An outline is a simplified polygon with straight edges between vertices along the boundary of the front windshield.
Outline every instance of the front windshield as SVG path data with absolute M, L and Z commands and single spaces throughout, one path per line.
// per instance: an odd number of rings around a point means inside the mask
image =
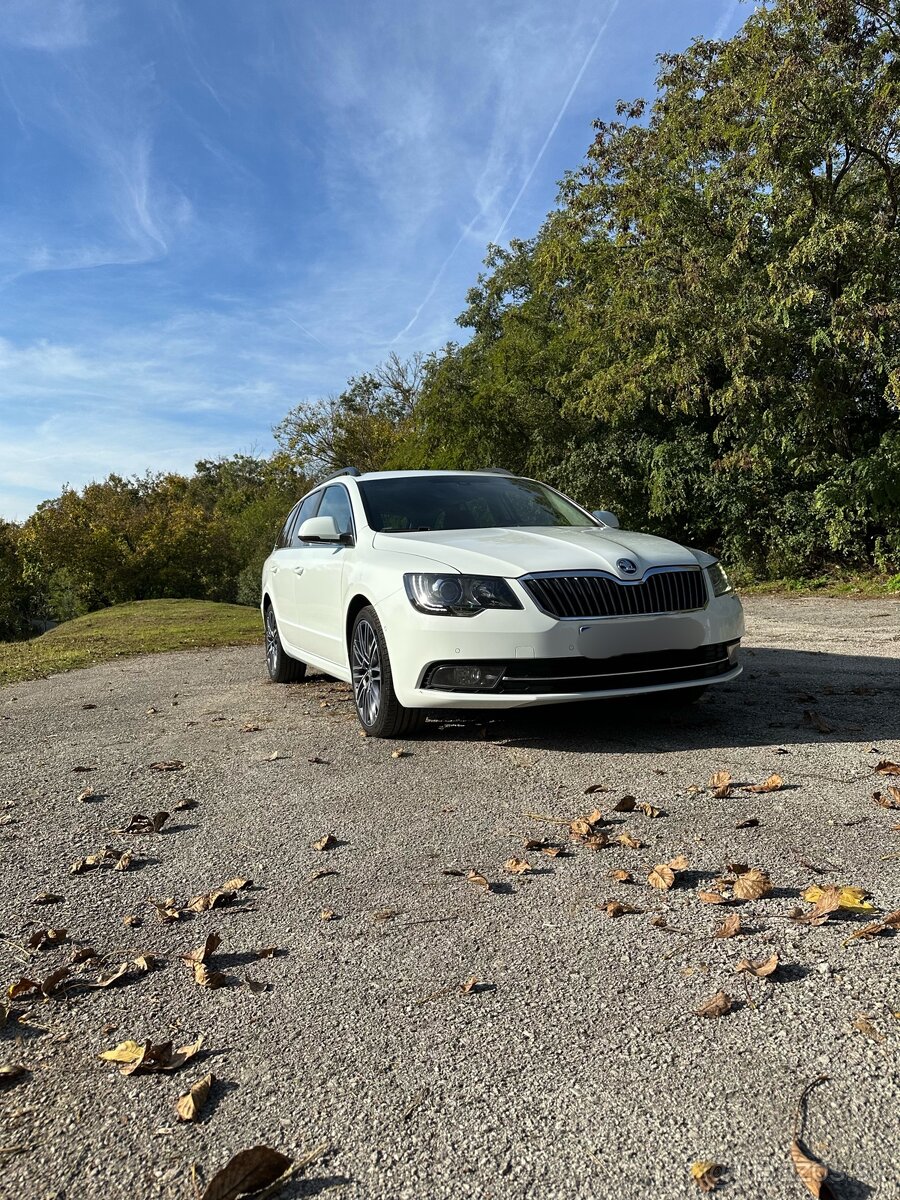
M 392 532 L 527 527 L 589 526 L 595 523 L 584 512 L 559 494 L 534 481 L 506 476 L 437 474 L 426 476 L 410 476 L 360 482 L 359 487 L 370 528 L 380 532 Z

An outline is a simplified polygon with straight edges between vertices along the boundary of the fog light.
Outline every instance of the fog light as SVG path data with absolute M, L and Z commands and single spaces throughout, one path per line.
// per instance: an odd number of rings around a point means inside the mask
M 496 665 L 446 665 L 434 667 L 427 686 L 434 688 L 477 690 L 494 687 L 502 677 L 504 668 Z

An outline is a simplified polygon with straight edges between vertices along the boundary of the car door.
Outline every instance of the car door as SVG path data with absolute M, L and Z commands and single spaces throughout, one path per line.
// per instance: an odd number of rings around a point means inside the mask
M 294 577 L 295 601 L 303 644 L 322 659 L 339 665 L 346 662 L 343 623 L 343 573 L 354 548 L 352 544 L 332 543 L 308 543 Z M 333 484 L 325 488 L 315 516 L 332 516 L 340 533 L 354 537 L 354 528 L 349 494 L 343 485 Z M 314 514 L 301 514 L 302 519 Z
M 296 591 L 296 582 L 303 569 L 304 552 L 308 546 L 297 539 L 297 531 L 304 520 L 314 515 L 323 494 L 320 490 L 310 494 L 294 509 L 283 530 L 270 567 L 271 589 L 282 640 L 288 648 L 299 652 L 309 648 L 304 644 L 302 624 L 299 620 Z

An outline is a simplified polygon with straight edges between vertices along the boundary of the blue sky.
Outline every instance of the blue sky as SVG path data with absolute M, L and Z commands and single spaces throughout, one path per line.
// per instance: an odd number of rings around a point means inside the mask
M 461 333 L 455 323 L 489 242 L 532 235 L 554 202 L 558 178 L 583 159 L 594 117 L 611 117 L 616 99 L 652 94 L 656 52 L 683 48 L 695 36 L 730 36 L 749 10 L 734 0 L 194 0 L 1 0 L 0 31 L 0 515 L 21 520 L 47 497 L 107 474 L 190 468 L 198 457 L 271 449 L 271 427 L 296 403 L 341 390 L 347 378 L 397 353 L 433 349 Z

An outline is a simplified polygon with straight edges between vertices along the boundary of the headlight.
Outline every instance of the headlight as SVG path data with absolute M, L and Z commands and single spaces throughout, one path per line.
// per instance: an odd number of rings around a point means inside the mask
M 504 579 L 495 577 L 480 577 L 450 574 L 416 574 L 404 574 L 404 582 L 407 594 L 413 606 L 422 612 L 434 615 L 474 615 L 486 609 L 520 609 L 522 606 Z
M 733 589 L 730 581 L 724 569 L 719 562 L 717 562 L 706 568 L 713 590 L 714 596 L 717 597 L 730 593 Z

